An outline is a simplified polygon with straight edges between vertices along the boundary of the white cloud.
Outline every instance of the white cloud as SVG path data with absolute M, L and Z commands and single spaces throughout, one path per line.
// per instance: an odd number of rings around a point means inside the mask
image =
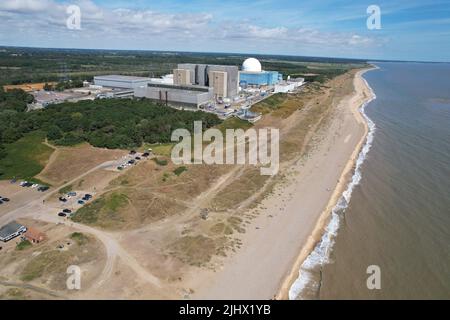
M 264 48 L 270 45 L 288 46 L 292 49 L 296 47 L 301 49 L 308 45 L 313 46 L 338 47 L 343 49 L 372 46 L 376 44 L 376 40 L 362 35 L 334 32 L 329 33 L 307 28 L 297 29 L 283 26 L 271 27 L 265 27 L 240 21 L 227 21 L 221 20 L 208 13 L 167 13 L 148 10 L 133 10 L 125 8 L 111 9 L 97 5 L 90 0 L 74 0 L 65 4 L 50 0 L 2 0 L 0 4 L 0 16 L 2 20 L 0 27 L 0 40 L 10 42 L 19 35 L 32 34 L 35 42 L 40 42 L 44 46 L 71 46 L 74 40 L 78 47 L 88 47 L 101 43 L 111 48 L 117 47 L 116 43 L 131 43 L 135 46 L 141 45 L 140 49 L 147 49 L 150 44 L 152 49 L 167 49 L 179 50 L 189 43 L 191 47 L 205 50 L 204 45 L 202 49 L 196 44 L 207 43 L 211 46 L 210 51 L 219 50 L 215 42 L 228 43 L 223 47 L 232 48 L 242 44 L 242 48 Z M 66 28 L 66 20 L 68 16 L 66 9 L 69 4 L 77 4 L 81 10 L 81 30 L 70 30 Z M 172 43 L 178 47 L 166 47 Z

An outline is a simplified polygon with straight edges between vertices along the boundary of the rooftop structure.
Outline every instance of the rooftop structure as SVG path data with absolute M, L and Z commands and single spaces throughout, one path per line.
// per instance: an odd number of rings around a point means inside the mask
M 130 76 L 118 75 L 105 75 L 101 76 L 94 76 L 94 82 L 96 86 L 110 87 L 115 88 L 130 89 L 134 89 L 140 86 L 146 85 L 147 83 L 151 82 L 151 78 L 143 77 Z
M 242 71 L 249 72 L 260 72 L 262 71 L 262 67 L 260 61 L 254 58 L 247 58 L 242 65 Z
M 15 221 L 12 221 L 6 225 L 1 228 L 0 229 L 0 241 L 6 242 L 26 232 L 27 230 L 28 229 L 24 226 L 20 224 Z

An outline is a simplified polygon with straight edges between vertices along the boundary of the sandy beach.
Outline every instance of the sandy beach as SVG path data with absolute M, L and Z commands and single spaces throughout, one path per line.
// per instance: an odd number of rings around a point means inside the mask
M 284 169 L 290 181 L 277 186 L 272 194 L 264 199 L 256 209 L 258 214 L 241 237 L 243 245 L 235 254 L 226 259 L 221 268 L 216 271 L 207 271 L 205 276 L 191 284 L 195 291 L 191 298 L 198 299 L 287 299 L 289 288 L 298 275 L 299 266 L 312 250 L 319 239 L 328 220 L 331 208 L 335 205 L 346 185 L 351 174 L 356 159 L 368 132 L 367 125 L 359 110 L 362 104 L 371 98 L 371 92 L 361 75 L 367 70 L 356 72 L 353 82 L 354 92 L 337 101 L 331 121 L 322 131 L 307 159 L 297 161 L 294 166 Z

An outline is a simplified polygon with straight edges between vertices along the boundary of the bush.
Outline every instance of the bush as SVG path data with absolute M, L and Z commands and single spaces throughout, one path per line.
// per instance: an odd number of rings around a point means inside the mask
M 159 165 L 162 166 L 166 166 L 168 163 L 169 162 L 165 159 L 153 158 L 153 161 Z
M 180 176 L 183 172 L 187 171 L 187 167 L 183 166 L 177 168 L 173 171 L 175 175 Z
M 31 242 L 27 240 L 24 240 L 22 241 L 16 245 L 16 250 L 20 250 L 18 251 L 24 250 L 32 246 Z

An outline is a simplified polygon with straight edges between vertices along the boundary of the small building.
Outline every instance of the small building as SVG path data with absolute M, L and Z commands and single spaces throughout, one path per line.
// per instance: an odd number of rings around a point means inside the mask
M 286 93 L 294 91 L 296 88 L 296 87 L 295 83 L 285 82 L 281 82 L 277 84 L 276 84 L 274 88 L 274 93 Z
M 195 85 L 170 85 L 159 83 L 148 83 L 147 85 L 135 89 L 134 96 L 138 98 L 147 98 L 165 105 L 169 105 L 187 107 L 197 108 L 214 100 L 214 91 L 212 87 L 207 87 Z
M 143 86 L 150 82 L 151 82 L 151 78 L 143 77 L 130 76 L 118 75 L 105 75 L 101 76 L 94 76 L 94 84 L 97 86 L 126 89 L 134 89 L 138 87 Z
M 15 221 L 12 221 L 6 225 L 1 228 L 0 229 L 0 241 L 6 242 L 18 236 L 19 236 L 27 231 L 26 227 L 20 224 Z
M 31 228 L 31 227 L 25 232 L 24 236 L 27 240 L 33 243 L 39 243 L 47 239 L 46 234 L 34 228 Z

